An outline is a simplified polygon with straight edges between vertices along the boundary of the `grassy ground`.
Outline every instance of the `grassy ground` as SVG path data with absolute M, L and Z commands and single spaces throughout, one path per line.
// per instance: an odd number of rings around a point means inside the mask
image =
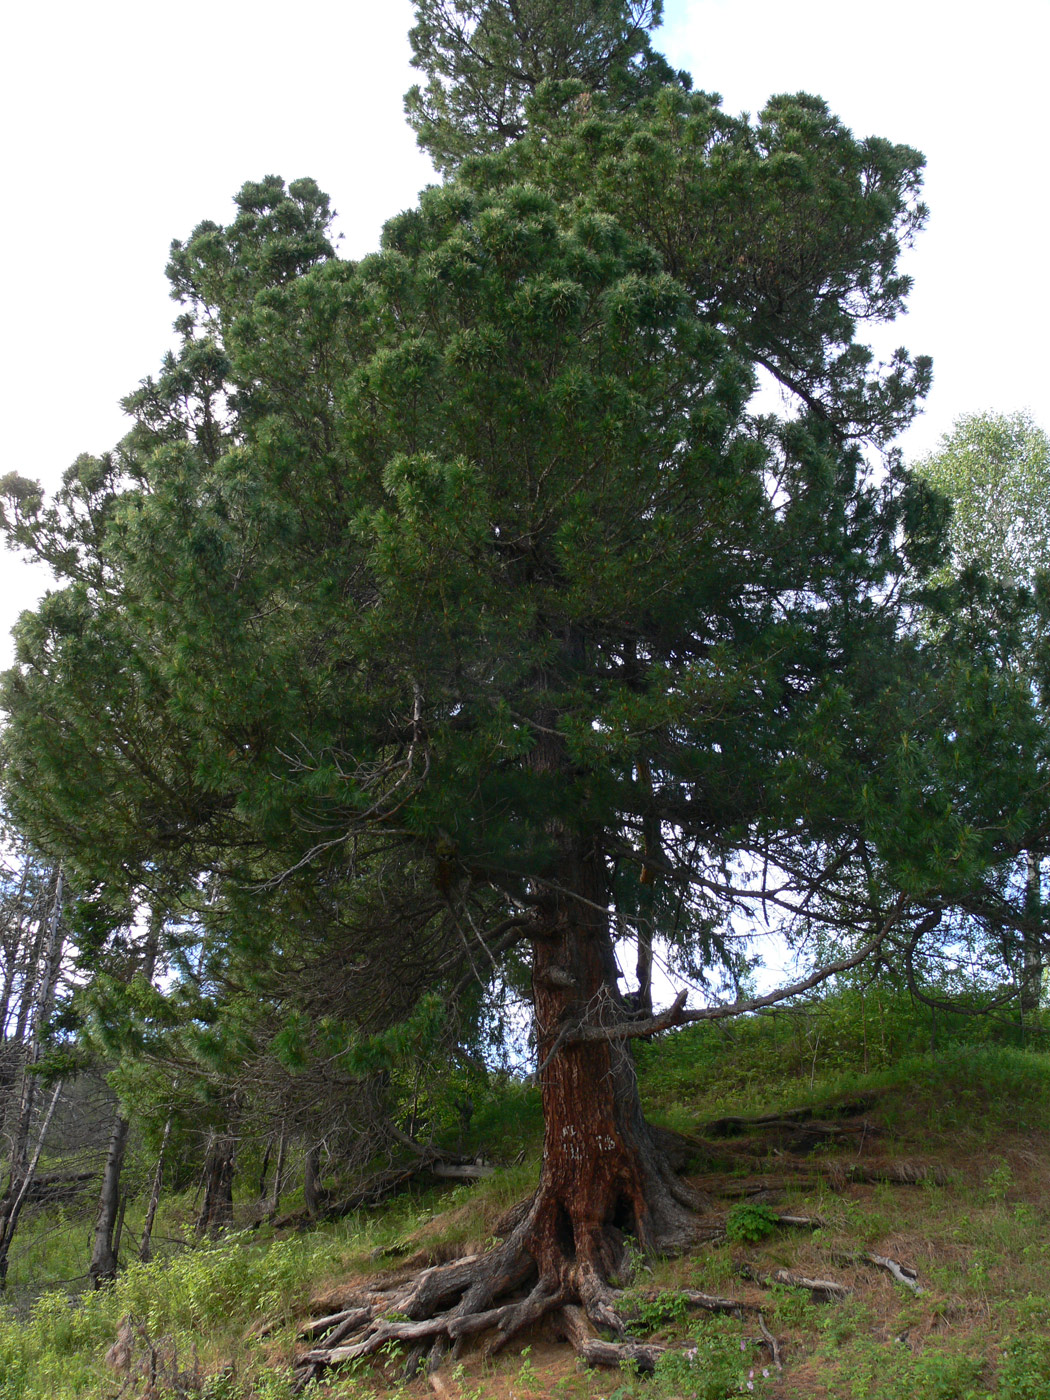
M 933 1023 L 902 1002 L 843 996 L 824 1004 L 818 1020 L 789 1015 L 682 1033 L 640 1048 L 638 1065 L 651 1117 L 699 1140 L 689 1175 L 729 1235 L 679 1259 L 639 1262 L 628 1290 L 638 1331 L 669 1346 L 654 1378 L 578 1370 L 569 1348 L 541 1330 L 514 1354 L 487 1361 L 478 1353 L 427 1382 L 400 1382 L 398 1359 L 331 1375 L 317 1393 L 339 1398 L 437 1395 L 437 1400 L 519 1400 L 550 1396 L 582 1400 L 720 1400 L 739 1395 L 857 1400 L 1040 1400 L 1050 1394 L 1050 1062 L 1031 1031 L 970 1021 Z M 112 1291 L 86 1296 L 55 1290 L 30 1303 L 25 1277 L 0 1316 L 0 1398 L 11 1400 L 180 1395 L 215 1400 L 282 1400 L 291 1394 L 286 1372 L 302 1319 L 334 1309 L 355 1277 L 484 1245 L 504 1209 L 532 1189 L 536 1155 L 477 1187 L 400 1198 L 384 1210 L 304 1234 L 243 1233 L 219 1244 L 175 1246 L 153 1266 L 129 1265 Z M 74 1236 L 83 1242 L 88 1221 L 38 1221 L 35 1257 L 55 1277 Z M 814 1104 L 819 1131 L 799 1132 L 790 1122 L 735 1130 L 714 1119 L 776 1112 Z M 752 1308 L 740 1318 L 697 1313 L 682 1298 L 689 1289 L 733 1297 Z M 774 1281 L 778 1271 L 836 1282 L 850 1291 L 839 1302 L 815 1302 L 809 1290 Z M 899 1284 L 868 1256 L 889 1257 L 914 1270 L 921 1294 Z M 128 1364 L 116 1373 L 103 1360 L 127 1317 Z M 178 1239 L 192 1205 L 170 1202 L 163 1233 Z M 774 1224 L 778 1215 L 806 1216 L 818 1223 L 805 1228 Z M 761 1325 L 781 1346 L 783 1370 L 776 1368 Z M 518 1101 L 512 1111 L 524 1122 L 534 1110 Z M 878 1180 L 879 1175 L 916 1179 L 917 1185 Z

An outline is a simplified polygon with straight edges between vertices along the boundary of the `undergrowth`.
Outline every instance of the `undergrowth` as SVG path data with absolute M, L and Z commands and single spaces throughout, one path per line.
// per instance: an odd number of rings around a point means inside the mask
M 579 1372 L 554 1348 L 486 1364 L 470 1358 L 449 1374 L 449 1400 L 520 1400 L 544 1395 L 576 1400 L 722 1400 L 748 1394 L 816 1400 L 1043 1400 L 1050 1392 L 1050 1172 L 1045 1161 L 1050 1118 L 1050 1057 L 1041 1051 L 1038 1018 L 1024 1029 L 941 1017 L 932 1047 L 930 1017 L 897 998 L 848 992 L 821 1002 L 813 1022 L 799 1009 L 724 1027 L 700 1026 L 636 1048 L 646 1110 L 658 1120 L 694 1133 L 717 1116 L 813 1104 L 822 1111 L 865 1098 L 879 1151 L 920 1154 L 944 1164 L 946 1175 L 919 1186 L 802 1184 L 781 1199 L 726 1201 L 727 1239 L 682 1259 L 641 1263 L 632 1287 L 638 1331 L 669 1345 L 653 1377 Z M 193 1203 L 169 1198 L 158 1234 L 168 1253 L 151 1265 L 127 1263 L 112 1289 L 77 1294 L 89 1218 L 70 1209 L 29 1220 L 0 1317 L 0 1400 L 112 1400 L 144 1394 L 148 1362 L 158 1371 L 154 1396 L 181 1394 L 194 1400 L 290 1400 L 288 1364 L 295 1350 L 296 1320 L 348 1278 L 429 1250 L 484 1248 L 502 1212 L 533 1189 L 538 1171 L 539 1126 L 535 1092 L 508 1082 L 506 1129 L 492 1132 L 491 1156 L 526 1155 L 479 1185 L 417 1192 L 310 1232 L 278 1237 L 267 1227 L 200 1244 L 187 1233 Z M 843 1302 L 818 1306 L 800 1289 L 774 1284 L 763 1292 L 764 1321 L 786 1344 L 787 1371 L 781 1376 L 752 1319 L 696 1317 L 682 1303 L 683 1287 L 738 1296 L 742 1264 L 766 1278 L 780 1269 L 846 1281 L 852 1294 Z M 396 1356 L 383 1365 L 332 1374 L 331 1397 L 423 1397 L 426 1387 L 399 1382 Z M 926 1291 L 918 1298 L 863 1262 L 868 1251 L 912 1262 Z M 130 1374 L 110 1371 L 103 1359 L 125 1318 L 137 1329 Z M 775 1216 L 786 1209 L 820 1218 L 821 1226 L 803 1235 L 777 1228 Z M 74 1281 L 34 1298 L 32 1278 Z M 495 1099 L 474 1129 L 483 1138 L 499 1117 Z

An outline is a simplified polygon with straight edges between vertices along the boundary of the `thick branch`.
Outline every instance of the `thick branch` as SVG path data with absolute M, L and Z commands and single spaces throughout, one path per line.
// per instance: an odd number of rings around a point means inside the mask
M 725 1019 L 765 1008 L 804 993 L 834 976 L 859 965 L 878 949 L 902 913 L 906 901 L 900 895 L 879 931 L 853 954 L 822 966 L 804 979 L 764 995 L 739 1001 L 726 1005 L 688 1010 L 684 1008 L 685 993 L 680 993 L 671 1007 L 652 1018 L 622 1022 L 609 1026 L 590 1024 L 581 1025 L 566 1038 L 570 1043 L 582 1041 L 611 1040 L 646 1037 L 668 1029 L 699 1022 Z

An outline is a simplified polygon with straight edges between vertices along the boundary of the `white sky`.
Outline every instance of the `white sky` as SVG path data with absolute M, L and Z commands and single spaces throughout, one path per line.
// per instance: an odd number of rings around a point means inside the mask
M 6 279 L 5 332 L 0 345 L 4 430 L 0 474 L 14 470 L 52 485 L 79 451 L 105 451 L 126 430 L 116 401 L 158 366 L 175 312 L 163 273 L 169 243 L 204 218 L 227 221 L 233 193 L 248 178 L 312 175 L 332 196 L 348 257 L 374 248 L 383 219 L 412 203 L 432 173 L 402 118 L 402 95 L 412 80 L 406 34 L 412 19 L 410 0 L 303 0 L 293 9 L 264 0 L 185 0 L 174 8 L 136 0 L 19 5 L 3 26 L 0 101 L 8 195 L 0 232 Z M 1047 276 L 1045 110 L 1050 0 L 1001 0 L 994 6 L 949 5 L 943 0 L 882 0 L 878 6 L 825 0 L 666 0 L 666 23 L 655 42 L 705 90 L 722 92 L 728 111 L 755 110 L 774 91 L 817 91 L 858 135 L 877 134 L 917 146 L 927 154 L 930 225 L 906 266 L 916 280 L 911 312 L 884 343 L 934 355 L 936 379 L 926 415 L 902 443 L 911 457 L 929 449 L 963 411 L 1028 409 L 1050 429 L 1050 293 Z M 44 586 L 40 576 L 13 556 L 0 556 L 0 664 L 9 664 L 9 626 Z

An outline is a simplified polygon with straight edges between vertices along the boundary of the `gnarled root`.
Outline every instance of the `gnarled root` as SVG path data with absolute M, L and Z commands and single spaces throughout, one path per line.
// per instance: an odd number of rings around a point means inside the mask
M 358 1293 L 344 1310 L 306 1323 L 299 1335 L 313 1344 L 299 1356 L 295 1372 L 296 1389 L 301 1390 L 327 1367 L 373 1355 L 394 1344 L 406 1350 L 405 1376 L 424 1368 L 432 1372 L 449 1356 L 457 1357 L 468 1339 L 487 1333 L 486 1353 L 495 1355 L 524 1330 L 552 1315 L 554 1324 L 588 1365 L 617 1366 L 627 1361 L 643 1372 L 652 1370 L 664 1347 L 632 1340 L 628 1335 L 629 1318 L 620 1310 L 621 1293 L 608 1282 L 622 1268 L 624 1239 L 612 1226 L 578 1233 L 576 1246 L 553 1252 L 539 1248 L 537 1226 L 543 1206 L 536 1198 L 510 1234 L 496 1249 L 425 1269 L 410 1278 L 396 1277 Z M 743 1315 L 747 1303 L 689 1292 L 685 1302 L 709 1310 Z
M 584 1309 L 575 1305 L 567 1305 L 561 1309 L 560 1326 L 579 1357 L 589 1365 L 618 1366 L 625 1362 L 632 1363 L 640 1372 L 650 1373 L 654 1370 L 657 1359 L 667 1349 L 660 1345 L 629 1342 L 611 1342 L 603 1340 L 596 1334 Z

